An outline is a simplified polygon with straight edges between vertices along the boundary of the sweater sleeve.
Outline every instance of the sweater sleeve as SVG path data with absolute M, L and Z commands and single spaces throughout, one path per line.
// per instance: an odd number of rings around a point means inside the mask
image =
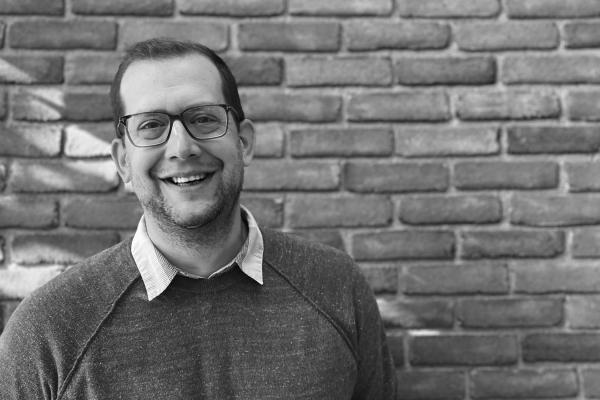
M 357 331 L 358 373 L 353 399 L 392 400 L 396 399 L 396 374 L 393 359 L 387 345 L 385 332 L 376 301 L 373 292 L 364 278 L 357 269 L 355 273 L 354 299 L 355 307 L 355 315 Z

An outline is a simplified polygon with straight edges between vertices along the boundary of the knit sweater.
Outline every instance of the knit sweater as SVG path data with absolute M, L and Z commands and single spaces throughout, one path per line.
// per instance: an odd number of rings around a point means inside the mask
M 270 230 L 262 229 L 265 243 L 262 286 L 243 274 L 237 267 L 211 280 L 198 280 L 177 276 L 165 292 L 152 301 L 148 301 L 143 283 L 130 252 L 131 241 L 125 241 L 73 267 L 34 292 L 19 305 L 0 337 L 0 398 L 4 400 L 51 399 L 153 399 L 395 399 L 395 374 L 377 307 L 370 289 L 351 259 L 344 253 Z

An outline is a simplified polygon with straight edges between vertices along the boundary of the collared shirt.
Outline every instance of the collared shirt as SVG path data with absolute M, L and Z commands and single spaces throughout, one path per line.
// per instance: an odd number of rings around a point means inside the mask
M 144 216 L 142 216 L 132 240 L 131 251 L 145 286 L 149 301 L 156 298 L 168 287 L 177 274 L 196 279 L 202 279 L 202 277 L 183 271 L 170 263 L 154 245 L 147 232 Z M 253 216 L 247 208 L 241 206 L 242 216 L 248 227 L 248 235 L 242 247 L 234 259 L 211 274 L 208 279 L 223 273 L 229 269 L 236 263 L 245 274 L 260 284 L 263 285 L 262 265 L 263 252 L 264 248 L 262 235 Z

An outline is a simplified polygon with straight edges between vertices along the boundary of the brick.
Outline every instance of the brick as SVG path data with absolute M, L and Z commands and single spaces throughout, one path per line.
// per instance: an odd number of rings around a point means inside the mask
M 500 150 L 499 137 L 499 129 L 495 127 L 431 127 L 421 126 L 417 127 L 397 126 L 395 130 L 395 153 L 405 157 L 436 156 L 465 156 L 498 154 Z
M 560 325 L 563 320 L 563 301 L 559 299 L 546 298 L 542 299 L 530 299 L 526 298 L 510 299 L 470 299 L 460 302 L 457 312 L 459 321 L 463 327 L 468 328 L 500 329 L 507 328 L 550 327 Z
M 506 10 L 510 18 L 573 18 L 596 17 L 600 16 L 600 3 L 594 0 L 508 0 L 506 4 Z
M 337 51 L 340 47 L 340 24 L 332 22 L 251 22 L 249 23 L 241 23 L 238 27 L 238 38 L 239 48 L 243 50 L 250 51 L 262 50 L 263 51 Z
M 583 229 L 574 230 L 572 242 L 572 256 L 575 258 L 600 258 L 600 229 L 596 228 L 587 228 Z
M 567 113 L 570 119 L 576 121 L 600 121 L 600 92 L 596 91 L 571 91 L 567 93 L 566 103 Z
M 582 377 L 583 381 L 582 384 L 584 391 L 587 396 L 596 398 L 600 397 L 600 369 L 586 369 L 582 371 Z
M 595 48 L 600 47 L 600 23 L 594 22 L 572 22 L 564 24 L 564 39 L 565 47 L 573 49 L 590 48 Z
M 600 361 L 600 335 L 596 333 L 533 333 L 525 336 L 522 343 L 523 353 L 523 360 L 526 362 L 542 362 L 546 361 L 565 362 L 595 362 Z
M 551 22 L 542 22 L 532 21 L 522 22 L 508 21 L 506 22 L 477 22 L 458 25 L 456 28 L 455 40 L 460 50 L 469 51 L 494 51 L 517 50 L 534 50 L 553 49 L 557 48 L 560 42 L 560 35 L 557 26 Z
M 386 327 L 393 327 L 421 329 L 451 328 L 454 320 L 453 303 L 447 300 L 415 300 L 408 301 L 399 299 L 387 300 L 383 300 L 378 301 L 379 309 L 382 319 Z
M 349 121 L 447 121 L 451 117 L 448 98 L 446 94 L 442 92 L 412 92 L 380 93 L 372 93 L 351 95 L 348 106 L 347 117 Z
M 5 242 L 3 237 L 0 237 L 0 263 L 3 263 L 4 261 L 4 246 Z
M 0 269 L 0 299 L 22 299 L 30 294 L 34 290 L 41 286 L 60 274 L 62 268 L 58 266 L 46 266 L 33 268 L 25 267 L 18 267 L 7 269 Z
M 496 66 L 495 59 L 490 57 L 426 57 L 412 58 L 404 57 L 397 60 L 394 65 L 394 70 L 395 82 L 402 85 L 434 85 L 438 84 L 453 85 L 471 85 L 490 84 L 495 82 L 496 78 Z
M 600 327 L 600 296 L 596 295 L 580 296 L 569 296 L 566 300 L 566 307 L 567 323 L 570 328 L 581 329 L 596 329 Z
M 128 21 L 121 26 L 119 32 L 119 42 L 118 46 L 121 50 L 127 48 L 137 42 L 156 37 L 168 37 L 179 40 L 187 40 L 200 42 L 217 52 L 227 50 L 229 43 L 229 38 L 228 27 L 225 23 L 204 21 L 201 23 L 194 21 L 187 21 L 183 20 L 173 21 L 142 20 L 138 21 Z
M 286 75 L 287 85 L 291 87 L 320 86 L 337 86 L 352 85 L 375 86 L 389 86 L 392 82 L 392 71 L 390 59 L 373 57 L 365 58 L 345 58 L 318 57 L 312 56 L 308 57 L 287 60 L 286 67 Z
M 263 160 L 255 160 L 246 170 L 244 188 L 248 190 L 331 190 L 339 188 L 340 174 L 340 169 L 337 163 L 329 162 L 314 162 L 310 161 L 302 162 L 278 161 Z
M 600 148 L 600 132 L 596 127 L 586 126 L 512 126 L 507 129 L 508 143 L 508 152 L 514 154 L 552 154 L 575 153 L 596 153 Z
M 402 0 L 398 2 L 398 9 L 401 16 L 406 17 L 443 18 L 495 17 L 500 11 L 500 5 L 498 0 L 480 0 L 475 2 L 467 0 L 446 0 L 442 2 L 435 0 Z
M 367 2 L 360 0 L 334 0 L 325 2 L 318 0 L 290 0 L 288 12 L 292 15 L 339 16 L 355 16 L 384 15 L 389 15 L 393 7 L 392 0 L 372 0 Z
M 558 186 L 558 165 L 553 162 L 519 162 L 513 161 L 509 162 L 499 161 L 493 162 L 467 162 L 457 163 L 454 170 L 455 186 L 460 189 L 467 190 L 494 189 L 520 189 L 520 190 L 553 188 Z
M 33 88 L 31 89 L 22 89 L 14 93 L 12 99 L 12 106 L 13 118 L 17 120 L 34 121 L 53 121 L 62 120 L 85 121 L 99 121 L 112 119 L 112 112 L 107 89 L 89 88 L 68 88 L 63 90 L 56 88 Z
M 554 231 L 529 231 L 507 230 L 505 231 L 470 231 L 462 232 L 462 256 L 466 259 L 497 258 L 526 258 L 530 257 L 541 258 L 549 258 L 557 256 L 563 253 L 565 248 L 565 237 L 564 232 Z
M 589 83 L 596 83 L 600 82 L 600 67 L 597 66 L 600 62 L 600 58 L 592 56 L 579 56 L 569 55 L 568 57 L 562 56 L 510 56 L 505 58 L 502 69 L 502 81 L 509 84 L 521 84 L 525 83 L 566 84 Z
M 42 2 L 35 0 L 0 0 L 0 14 L 10 14 L 33 15 L 64 15 L 64 0 L 46 0 Z
M 361 272 L 366 279 L 374 293 L 378 294 L 383 293 L 397 293 L 399 280 L 399 266 L 393 263 L 372 263 L 368 264 L 361 264 L 360 267 Z
M 294 121 L 303 122 L 329 122 L 336 121 L 341 113 L 342 101 L 338 95 L 290 94 L 278 92 L 265 92 L 264 90 L 259 92 L 247 92 L 241 94 L 242 103 L 248 118 L 258 121 L 281 121 L 290 122 Z
M 29 234 L 19 235 L 15 237 L 12 243 L 12 259 L 15 263 L 28 265 L 52 263 L 53 264 L 70 264 L 78 262 L 107 248 L 119 242 L 120 240 L 118 233 L 59 233 Z
M 283 79 L 283 59 L 280 57 L 245 56 L 227 57 L 223 58 L 231 70 L 236 79 L 237 84 L 241 86 L 266 85 L 280 85 Z
M 44 83 L 63 83 L 63 57 L 59 56 L 46 56 L 42 57 L 38 56 L 18 55 L 5 55 L 0 58 L 0 82 L 5 83 L 17 83 L 21 84 Z
M 397 371 L 398 398 L 410 400 L 461 400 L 465 398 L 466 391 L 464 374 L 459 371 L 442 371 L 428 370 L 426 371 L 416 370 Z
M 56 201 L 49 199 L 43 199 L 35 197 L 28 197 L 12 195 L 0 196 L 0 227 L 5 228 L 49 228 L 58 226 L 58 206 Z
M 283 157 L 284 152 L 285 136 L 283 128 L 280 124 L 255 124 L 255 134 L 254 157 Z
M 355 234 L 352 238 L 352 254 L 356 260 L 402 260 L 425 259 L 453 259 L 455 252 L 455 238 L 453 233 L 448 231 L 390 231 L 375 233 L 363 233 Z
M 0 47 L 2 47 L 4 46 L 4 42 L 5 30 L 6 25 L 5 23 L 0 21 Z
M 44 161 L 40 160 L 34 161 L 14 160 L 9 185 L 14 192 L 31 192 L 38 193 L 61 192 L 104 192 L 116 189 L 119 184 L 119 179 L 112 161 Z
M 344 182 L 347 189 L 356 192 L 416 192 L 443 191 L 447 189 L 449 184 L 449 172 L 446 166 L 440 163 L 412 163 L 366 162 L 347 162 L 344 169 Z
M 286 220 L 291 228 L 342 227 L 386 226 L 392 222 L 393 206 L 388 197 L 371 195 L 363 196 L 342 196 L 322 195 L 303 195 L 299 196 L 288 196 L 286 203 Z
M 540 294 L 545 293 L 591 293 L 600 292 L 600 276 L 596 265 L 566 265 L 542 263 L 536 263 L 532 264 L 522 264 L 514 268 L 515 283 L 514 288 L 515 292 Z
M 600 198 L 587 195 L 563 196 L 517 196 L 512 198 L 511 205 L 511 209 L 510 222 L 515 225 L 521 225 L 541 227 L 564 226 L 591 225 L 600 223 L 600 207 L 597 206 L 600 202 Z
M 559 100 L 555 93 L 546 91 L 520 90 L 516 89 L 507 91 L 491 90 L 483 92 L 469 92 L 458 96 L 456 107 L 458 117 L 463 120 L 508 120 L 554 118 L 558 118 L 560 114 L 560 105 Z
M 499 198 L 491 196 L 470 196 L 423 196 L 406 198 L 401 200 L 400 207 L 400 219 L 403 223 L 412 224 L 479 224 L 499 222 L 502 217 L 502 205 Z
M 471 373 L 471 384 L 470 393 L 474 399 L 519 399 L 576 397 L 578 393 L 578 378 L 575 370 L 535 370 L 518 369 L 514 370 L 476 370 Z
M 117 24 L 111 21 L 77 20 L 49 20 L 26 20 L 13 22 L 8 31 L 9 45 L 14 48 L 37 49 L 55 49 L 59 50 L 80 49 L 110 50 L 115 48 L 117 32 Z
M 40 124 L 13 124 L 0 126 L 0 155 L 9 156 L 32 157 L 54 157 L 60 155 L 61 145 L 62 127 L 58 125 Z
M 71 11 L 76 14 L 93 15 L 135 15 L 158 16 L 165 16 L 172 15 L 173 11 L 173 0 L 104 0 L 99 2 L 94 0 L 72 0 L 71 5 Z
M 402 366 L 404 363 L 404 353 L 405 355 L 404 347 L 404 343 L 403 336 L 398 334 L 387 334 L 387 340 L 388 346 L 393 359 L 396 366 Z
M 346 252 L 346 248 L 342 237 L 339 231 L 335 230 L 313 229 L 308 230 L 299 230 L 291 231 L 290 233 L 297 236 L 313 242 L 324 244 Z
M 231 0 L 222 0 L 217 2 L 210 0 L 179 0 L 178 4 L 178 8 L 181 14 L 188 15 L 212 15 L 242 17 L 273 16 L 282 14 L 285 10 L 284 0 L 247 0 L 243 1 Z
M 91 124 L 87 123 L 79 124 L 70 124 L 66 126 L 64 130 L 65 134 L 64 151 L 65 155 L 69 157 L 103 157 L 110 156 L 110 143 L 115 137 L 115 129 L 111 122 Z
M 290 133 L 290 151 L 293 157 L 346 157 L 361 156 L 365 157 L 372 156 L 388 156 L 392 154 L 393 146 L 393 140 L 392 133 L 389 129 L 373 128 L 365 127 L 363 128 L 347 128 L 321 129 L 317 128 L 293 130 Z
M 410 347 L 410 361 L 412 365 L 425 366 L 465 366 L 510 365 L 515 364 L 518 359 L 518 346 L 516 338 L 511 335 L 438 335 L 434 336 L 416 336 L 411 338 Z
M 446 24 L 430 22 L 394 22 L 386 20 L 379 20 L 375 21 L 367 20 L 358 20 L 354 21 L 349 21 L 344 27 L 345 40 L 348 50 L 353 51 L 364 51 L 390 49 L 404 49 L 408 50 L 431 49 L 442 49 L 448 47 L 450 40 L 450 27 Z
M 444 295 L 467 294 L 507 294 L 510 288 L 508 267 L 504 264 L 486 263 L 484 264 L 436 265 L 422 265 L 409 267 L 407 273 L 402 282 L 405 294 L 422 295 Z
M 6 92 L 0 90 L 0 119 L 4 119 L 6 117 L 7 113 L 7 107 Z
M 65 199 L 62 207 L 61 216 L 65 226 L 80 228 L 104 228 L 127 229 L 135 230 L 142 214 L 142 210 L 136 197 L 116 198 L 105 198 L 97 196 L 92 198 L 73 198 Z
M 90 53 L 86 54 L 70 53 L 66 55 L 65 74 L 65 79 L 68 84 L 111 84 L 122 57 L 120 54 L 106 53 Z
M 7 168 L 5 164 L 1 163 L 0 164 L 0 190 L 4 190 L 6 184 L 7 174 Z
M 9 319 L 14 312 L 18 305 L 19 305 L 20 301 L 2 301 L 0 304 L 0 334 L 6 326 Z
M 243 193 L 241 199 L 242 204 L 250 210 L 260 226 L 264 226 L 272 228 L 279 228 L 283 226 L 284 216 L 284 201 L 282 197 L 259 197 Z

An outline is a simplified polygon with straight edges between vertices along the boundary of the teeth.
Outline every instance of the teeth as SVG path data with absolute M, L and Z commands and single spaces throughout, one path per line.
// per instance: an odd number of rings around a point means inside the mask
M 202 174 L 200 175 L 196 175 L 184 177 L 172 177 L 173 182 L 177 184 L 182 184 L 187 183 L 198 180 L 202 180 L 202 179 L 206 178 L 207 174 Z

